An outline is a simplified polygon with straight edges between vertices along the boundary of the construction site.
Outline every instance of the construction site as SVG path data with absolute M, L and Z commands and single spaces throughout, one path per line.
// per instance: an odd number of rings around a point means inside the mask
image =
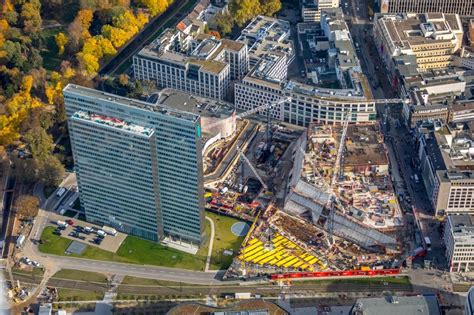
M 403 227 L 402 213 L 398 204 L 389 175 L 389 162 L 383 140 L 383 136 L 378 124 L 350 125 L 348 119 L 343 126 L 311 125 L 291 149 L 292 166 L 287 175 L 284 194 L 282 198 L 273 197 L 266 207 L 263 205 L 241 248 L 241 252 L 227 272 L 228 277 L 244 276 L 248 277 L 287 272 L 315 272 L 329 270 L 378 270 L 398 267 L 403 249 L 400 234 Z

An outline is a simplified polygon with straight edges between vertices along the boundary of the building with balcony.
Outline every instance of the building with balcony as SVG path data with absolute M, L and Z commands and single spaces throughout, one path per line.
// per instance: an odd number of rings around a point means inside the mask
M 268 54 L 266 58 L 262 58 L 254 69 L 239 83 L 235 85 L 235 104 L 238 109 L 247 110 L 279 100 L 288 99 L 279 105 L 274 107 L 271 112 L 271 116 L 276 119 L 301 126 L 307 126 L 312 122 L 338 124 L 347 119 L 354 123 L 374 121 L 376 117 L 375 104 L 373 100 L 368 80 L 362 72 L 347 25 L 343 20 L 342 9 L 330 9 L 323 11 L 320 24 L 305 23 L 298 25 L 299 39 L 298 45 L 302 48 L 306 70 L 307 82 L 303 83 L 295 80 L 287 80 L 281 55 Z
M 224 39 L 220 40 L 208 35 L 198 32 L 192 32 L 177 28 L 176 30 L 167 29 L 163 34 L 133 57 L 133 67 L 135 79 L 155 81 L 158 88 L 171 88 L 208 98 L 223 100 L 228 96 L 231 81 L 241 79 L 248 71 L 248 62 L 247 45 L 241 42 Z

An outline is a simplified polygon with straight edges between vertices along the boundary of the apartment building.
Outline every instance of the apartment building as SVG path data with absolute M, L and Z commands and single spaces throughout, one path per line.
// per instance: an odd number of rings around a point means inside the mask
M 303 0 L 301 6 L 301 15 L 304 22 L 319 22 L 321 17 L 321 11 L 326 10 L 324 9 L 338 8 L 340 4 L 340 0 Z
M 286 73 L 281 70 L 285 65 L 275 57 L 260 60 L 256 67 L 245 77 L 241 83 L 235 85 L 235 103 L 237 109 L 248 110 L 272 102 L 283 99 L 287 101 L 273 108 L 271 113 L 272 117 L 295 125 L 306 126 L 313 122 L 324 122 L 334 124 L 342 123 L 347 118 L 346 114 L 350 112 L 352 122 L 368 122 L 376 119 L 375 106 L 367 79 L 361 70 L 359 61 L 354 48 L 347 25 L 343 20 L 342 10 L 337 9 L 323 11 L 320 25 L 307 23 L 298 26 L 299 34 L 299 46 L 303 49 L 304 61 L 308 83 L 302 83 L 291 80 L 286 80 Z
M 247 47 L 244 43 L 225 39 L 219 40 L 206 34 L 185 32 L 178 29 L 174 30 L 168 29 L 150 45 L 142 49 L 138 54 L 133 57 L 133 68 L 135 77 L 140 80 L 154 80 L 159 88 L 172 88 L 208 98 L 222 100 L 227 97 L 232 80 L 241 79 L 249 70 Z
M 374 19 L 374 33 L 375 41 L 384 63 L 389 71 L 395 76 L 398 64 L 393 57 L 405 55 L 411 55 L 415 56 L 416 64 L 414 65 L 419 72 L 423 72 L 432 69 L 439 69 L 448 67 L 453 59 L 453 54 L 461 48 L 463 33 L 462 25 L 459 15 L 455 14 L 438 13 L 408 14 L 391 14 L 381 15 L 377 14 Z
M 474 217 L 471 215 L 464 214 L 462 215 L 448 215 L 446 222 L 444 236 L 444 241 L 446 248 L 445 254 L 450 267 L 450 272 L 471 272 L 474 268 Z
M 263 57 L 268 54 L 276 52 L 286 54 L 286 61 L 288 65 L 295 59 L 295 53 L 293 43 L 290 37 L 290 25 L 288 21 L 273 18 L 265 16 L 257 16 L 243 29 L 237 41 L 246 43 L 248 47 L 249 62 L 250 70 Z
M 474 15 L 474 0 L 464 0 L 462 1 L 456 0 L 384 0 L 378 0 L 381 13 L 404 13 L 408 12 L 413 13 L 432 13 L 443 12 L 453 14 L 458 14 L 462 16 L 470 16 Z
M 75 85 L 69 84 L 63 90 L 81 203 L 85 210 L 86 220 L 94 224 L 111 226 L 120 231 L 154 241 L 160 241 L 167 237 L 197 244 L 201 243 L 204 215 L 201 124 L 199 115 L 174 109 L 164 104 L 152 104 L 107 93 Z
M 423 182 L 436 215 L 463 214 L 474 214 L 474 157 L 472 153 L 474 146 L 472 129 L 473 123 L 460 124 L 455 128 L 438 122 L 421 124 L 417 130 L 418 155 Z

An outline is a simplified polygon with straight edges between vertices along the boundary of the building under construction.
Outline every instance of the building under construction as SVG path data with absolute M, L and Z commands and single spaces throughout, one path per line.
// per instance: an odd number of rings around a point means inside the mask
M 266 273 L 300 271 L 343 270 L 362 268 L 390 268 L 395 260 L 401 253 L 399 230 L 402 226 L 401 213 L 388 174 L 389 164 L 382 135 L 377 124 L 357 125 L 344 124 L 343 126 L 328 126 L 324 125 L 312 126 L 308 130 L 306 139 L 292 148 L 293 166 L 289 173 L 283 202 L 270 205 L 255 223 L 229 273 L 252 275 Z

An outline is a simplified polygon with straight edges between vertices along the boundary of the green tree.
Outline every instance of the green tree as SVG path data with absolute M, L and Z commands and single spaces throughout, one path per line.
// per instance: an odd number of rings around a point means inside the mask
M 46 160 L 42 163 L 40 171 L 40 179 L 48 186 L 56 186 L 60 184 L 64 176 L 65 172 L 64 167 L 56 156 L 53 155 L 49 155 Z
M 6 58 L 7 64 L 10 68 L 16 67 L 22 69 L 27 61 L 27 58 L 23 51 L 21 44 L 19 42 L 15 42 L 8 40 L 3 44 L 3 49 L 6 53 L 5 60 Z
M 22 5 L 20 14 L 23 27 L 23 31 L 30 36 L 37 38 L 39 36 L 41 29 L 42 21 L 40 13 L 41 5 L 39 0 L 29 0 Z
M 234 20 L 239 27 L 243 26 L 245 23 L 257 15 L 261 13 L 260 2 L 257 0 L 234 0 L 229 3 L 230 10 L 234 19 Z
M 271 16 L 273 15 L 280 10 L 282 6 L 280 0 L 261 0 L 260 2 L 261 8 L 261 12 L 259 13 L 267 16 Z
M 229 13 L 225 13 L 223 14 L 219 12 L 214 17 L 217 28 L 220 34 L 224 36 L 232 31 L 233 24 L 233 20 L 231 15 Z
M 16 177 L 22 179 L 24 183 L 33 183 L 37 181 L 38 180 L 39 168 L 39 164 L 36 160 L 32 159 L 25 159 L 15 158 L 14 157 L 13 162 L 15 166 L 15 173 Z
M 45 129 L 40 127 L 38 127 L 31 129 L 24 135 L 23 139 L 28 145 L 33 158 L 39 161 L 46 161 L 54 147 L 54 143 L 52 137 L 47 133 Z

